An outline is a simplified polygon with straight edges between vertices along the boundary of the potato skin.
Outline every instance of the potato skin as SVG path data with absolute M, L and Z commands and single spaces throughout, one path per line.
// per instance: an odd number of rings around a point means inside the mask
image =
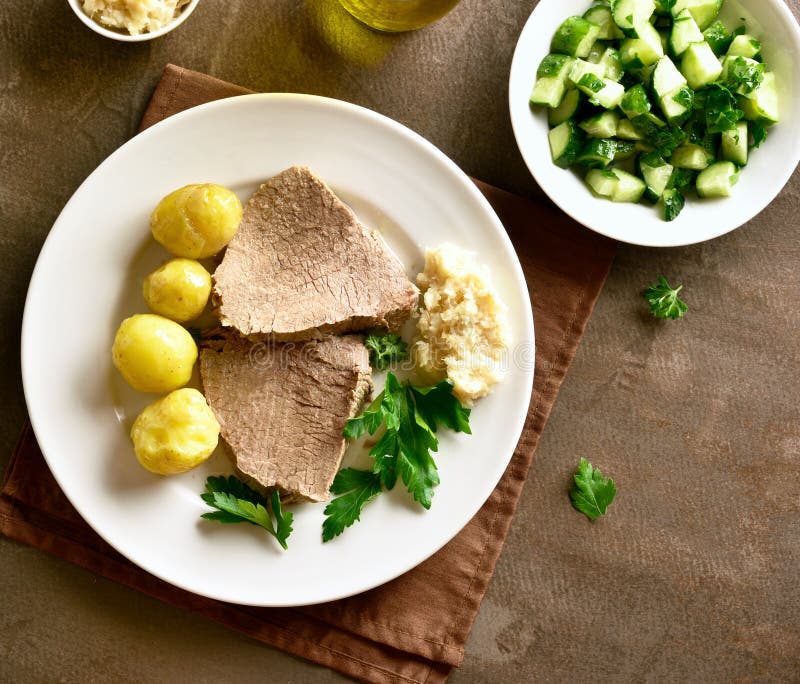
M 172 320 L 152 314 L 137 314 L 124 320 L 117 331 L 112 349 L 113 363 L 131 387 L 139 391 L 151 393 L 165 393 L 183 386 L 189 381 L 198 352 L 195 342 L 187 330 Z
M 153 237 L 175 256 L 196 259 L 208 258 L 222 250 L 235 235 L 242 217 L 242 205 L 235 193 L 219 185 L 206 183 L 187 185 L 165 196 L 159 203 L 151 215 L 150 222 Z
M 167 475 L 183 473 L 199 465 L 210 457 L 218 442 L 220 426 L 213 412 L 200 392 L 191 388 L 183 388 L 174 391 L 146 407 L 134 422 L 130 433 L 137 458 L 143 467 L 156 474 Z
M 175 258 L 158 268 L 146 277 L 143 284 L 143 296 L 151 310 L 160 315 L 180 323 L 191 320 L 199 316 L 206 306 L 211 290 L 211 275 L 197 260 Z

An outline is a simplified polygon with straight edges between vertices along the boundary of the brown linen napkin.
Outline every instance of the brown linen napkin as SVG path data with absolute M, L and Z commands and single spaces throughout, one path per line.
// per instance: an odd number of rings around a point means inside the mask
M 443 682 L 464 657 L 465 643 L 501 551 L 540 436 L 609 269 L 615 244 L 583 229 L 550 205 L 539 205 L 476 181 L 498 214 L 515 245 L 525 273 L 533 301 L 537 342 L 534 391 L 523 435 L 502 480 L 480 511 L 450 543 L 420 566 L 391 582 L 361 595 L 327 604 L 290 609 L 253 608 L 222 603 L 185 592 L 153 577 L 125 559 L 95 534 L 70 505 L 48 470 L 30 427 L 26 426 L 7 469 L 0 494 L 0 532 L 13 539 L 41 549 L 172 604 L 196 612 L 285 651 L 370 682 Z M 142 128 L 202 102 L 250 92 L 205 75 L 168 65 L 144 116 Z

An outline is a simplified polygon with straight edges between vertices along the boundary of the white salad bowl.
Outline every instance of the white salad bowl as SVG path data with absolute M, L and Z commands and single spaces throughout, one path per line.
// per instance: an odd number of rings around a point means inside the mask
M 105 27 L 88 16 L 82 9 L 82 0 L 66 0 L 77 16 L 85 25 L 98 34 L 111 39 L 123 42 L 140 42 L 152 40 L 167 34 L 182 24 L 192 13 L 196 8 L 200 0 L 191 0 L 170 23 L 155 31 L 133 35 Z
M 658 209 L 647 204 L 619 204 L 594 196 L 577 173 L 553 165 L 549 146 L 547 113 L 544 108 L 531 108 L 528 101 L 539 63 L 548 52 L 553 35 L 563 20 L 572 15 L 582 15 L 593 3 L 589 0 L 540 0 L 524 27 L 514 54 L 510 77 L 509 94 L 512 125 L 522 156 L 538 184 L 559 207 L 577 221 L 596 232 L 624 242 L 646 246 L 670 247 L 697 243 L 712 239 L 738 228 L 766 208 L 786 184 L 800 160 L 800 27 L 783 0 L 726 0 L 719 17 L 730 30 L 745 22 L 749 33 L 762 41 L 762 53 L 768 68 L 775 72 L 779 85 L 780 122 L 769 130 L 769 138 L 752 155 L 730 197 L 722 199 L 687 198 L 686 207 L 677 219 L 667 223 Z

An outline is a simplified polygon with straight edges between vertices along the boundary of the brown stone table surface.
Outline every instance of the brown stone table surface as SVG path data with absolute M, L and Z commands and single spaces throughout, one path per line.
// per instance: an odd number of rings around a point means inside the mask
M 622 247 L 544 434 L 511 533 L 454 682 L 647 681 L 800 681 L 800 408 L 800 176 L 796 173 L 780 197 L 752 223 L 712 243 L 668 250 Z M 19 366 L 19 330 L 27 284 L 41 244 L 66 200 L 98 163 L 133 134 L 164 64 L 171 62 L 258 90 L 308 92 L 352 101 L 393 117 L 430 139 L 472 176 L 546 202 L 530 177 L 512 139 L 506 96 L 508 71 L 516 39 L 535 2 L 465 0 L 444 21 L 416 33 L 394 36 L 374 34 L 354 22 L 331 0 L 206 0 L 180 29 L 153 43 L 119 44 L 95 35 L 78 22 L 64 0 L 39 0 L 33 3 L 0 2 L 0 359 L 2 363 L 0 465 L 4 465 L 25 418 Z M 266 680 L 297 683 L 345 681 L 340 675 L 299 660 L 21 545 L 0 538 L 3 610 L 0 614 L 0 682 L 126 682 Z M 583 455 L 615 477 L 620 493 L 610 515 L 592 525 L 572 510 L 566 497 L 570 473 Z M 639 291 L 660 273 L 685 285 L 690 312 L 685 321 L 662 323 L 649 319 Z

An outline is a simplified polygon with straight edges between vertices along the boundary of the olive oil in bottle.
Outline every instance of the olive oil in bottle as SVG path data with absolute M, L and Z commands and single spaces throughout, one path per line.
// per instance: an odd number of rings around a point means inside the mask
M 453 8 L 460 0 L 340 0 L 341 4 L 355 17 L 372 28 L 383 31 L 394 32 L 418 29 L 440 18 Z

